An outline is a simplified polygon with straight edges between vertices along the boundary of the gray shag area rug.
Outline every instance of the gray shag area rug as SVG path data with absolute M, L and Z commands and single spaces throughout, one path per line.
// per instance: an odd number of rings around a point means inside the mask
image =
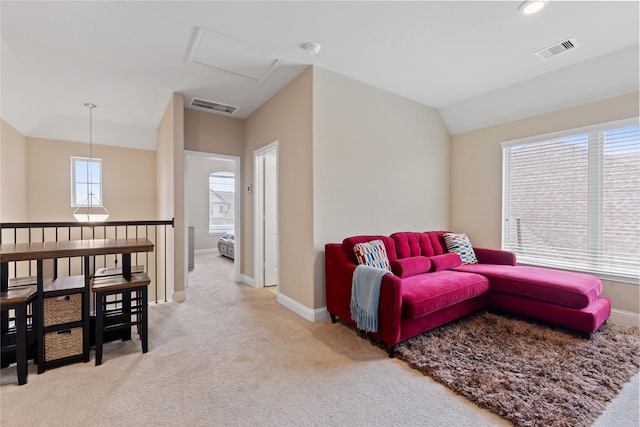
M 480 406 L 489 410 L 512 422 L 516 426 L 590 426 L 604 410 L 606 405 L 621 391 L 623 385 L 639 372 L 640 364 L 640 332 L 638 328 L 606 323 L 588 339 L 563 328 L 511 316 L 486 312 L 481 312 L 432 330 L 401 343 L 396 348 L 396 356 L 418 370 Z

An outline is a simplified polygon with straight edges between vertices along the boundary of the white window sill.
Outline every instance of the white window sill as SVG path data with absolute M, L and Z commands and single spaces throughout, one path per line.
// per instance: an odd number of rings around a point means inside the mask
M 223 235 L 227 233 L 234 232 L 234 230 L 232 227 L 231 229 L 219 230 L 209 230 L 208 235 L 210 236 Z
M 582 273 L 594 275 L 602 280 L 640 285 L 640 275 L 629 272 L 608 272 L 599 270 L 591 269 L 585 266 L 581 267 L 581 266 L 562 264 L 547 262 L 541 260 L 529 259 L 517 256 L 517 264 L 522 265 L 535 266 Z

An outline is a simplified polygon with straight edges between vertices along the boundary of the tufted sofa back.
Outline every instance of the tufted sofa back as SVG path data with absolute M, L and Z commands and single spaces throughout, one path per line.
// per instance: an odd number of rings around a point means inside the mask
M 390 261 L 417 256 L 431 256 L 444 254 L 448 252 L 444 240 L 443 236 L 446 231 L 429 231 L 427 232 L 396 232 L 390 236 L 374 235 L 361 235 L 345 238 L 342 243 L 343 250 L 351 262 L 357 264 L 357 261 L 353 249 L 354 245 L 367 242 L 374 240 L 382 240 L 384 244 Z
M 443 236 L 446 231 L 430 231 L 428 232 L 399 232 L 395 233 L 390 236 L 394 242 L 398 259 L 419 256 L 429 256 L 440 255 L 447 252 L 446 245 Z

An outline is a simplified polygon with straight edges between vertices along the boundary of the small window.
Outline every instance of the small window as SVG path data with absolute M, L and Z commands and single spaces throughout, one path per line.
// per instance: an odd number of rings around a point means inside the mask
M 71 157 L 71 204 L 73 207 L 88 206 L 102 206 L 102 169 L 101 165 L 102 163 L 101 159 L 75 157 Z
M 220 233 L 234 231 L 235 211 L 235 177 L 233 173 L 225 172 L 217 172 L 209 175 L 209 233 Z

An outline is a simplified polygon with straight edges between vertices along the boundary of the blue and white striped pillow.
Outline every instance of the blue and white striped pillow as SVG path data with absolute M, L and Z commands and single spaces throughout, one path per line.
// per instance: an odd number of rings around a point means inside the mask
M 382 240 L 374 240 L 368 242 L 356 244 L 353 248 L 357 260 L 359 264 L 363 264 L 391 271 L 391 268 L 385 246 Z
M 455 253 L 461 257 L 462 264 L 477 264 L 478 262 L 470 241 L 467 235 L 463 233 L 445 233 L 443 237 L 449 253 Z

